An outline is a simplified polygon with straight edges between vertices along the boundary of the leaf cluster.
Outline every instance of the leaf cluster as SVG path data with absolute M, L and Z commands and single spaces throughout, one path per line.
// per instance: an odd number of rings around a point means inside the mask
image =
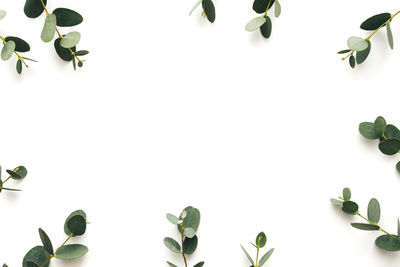
M 379 231 L 385 233 L 385 234 L 378 237 L 375 241 L 376 246 L 384 250 L 389 251 L 400 251 L 400 222 L 398 219 L 398 231 L 397 235 L 391 234 L 383 229 L 378 225 L 381 217 L 381 210 L 380 205 L 377 199 L 372 198 L 368 204 L 367 217 L 365 217 L 359 213 L 359 205 L 355 202 L 351 200 L 351 190 L 348 188 L 344 188 L 343 191 L 342 196 L 337 199 L 333 198 L 331 199 L 331 203 L 337 206 L 341 207 L 342 211 L 347 214 L 352 215 L 357 215 L 366 221 L 368 223 L 351 223 L 351 226 L 357 229 L 367 231 Z
M 48 267 L 50 263 L 51 259 L 56 258 L 62 260 L 70 260 L 82 257 L 88 252 L 88 248 L 81 244 L 66 244 L 72 237 L 81 236 L 86 232 L 87 222 L 87 218 L 85 212 L 81 210 L 76 210 L 69 215 L 65 222 L 64 227 L 64 232 L 68 237 L 66 240 L 58 249 L 54 250 L 52 243 L 49 237 L 43 229 L 39 228 L 39 235 L 43 245 L 36 246 L 29 250 L 23 259 L 23 267 Z
M 216 18 L 215 4 L 211 1 L 213 0 L 199 0 L 193 7 L 189 15 L 191 15 L 200 5 L 201 3 L 202 7 L 202 16 L 207 18 L 210 21 L 208 22 L 214 23 Z
M 356 64 L 362 64 L 368 57 L 370 53 L 372 45 L 370 39 L 374 34 L 382 28 L 386 27 L 386 32 L 390 48 L 393 49 L 394 45 L 393 36 L 390 24 L 392 20 L 399 12 L 395 14 L 387 13 L 381 13 L 373 16 L 364 21 L 360 26 L 360 28 L 366 31 L 373 31 L 369 36 L 365 38 L 354 36 L 349 37 L 347 41 L 348 48 L 340 51 L 339 50 L 338 54 L 346 54 L 348 55 L 341 59 L 345 61 L 348 57 L 351 68 L 355 68 Z
M 29 52 L 30 50 L 30 45 L 26 41 L 21 38 L 13 36 L 10 36 L 4 37 L 0 35 L 0 38 L 4 47 L 1 50 L 1 58 L 3 61 L 7 61 L 11 59 L 11 58 L 14 53 L 17 57 L 16 68 L 17 73 L 21 75 L 23 68 L 23 66 L 28 67 L 28 66 L 25 60 L 28 60 L 36 62 L 35 60 L 25 57 L 21 56 L 20 53 Z M 2 10 L 0 10 L 0 20 L 1 20 L 6 17 L 6 11 Z
M 169 237 L 165 237 L 163 241 L 166 247 L 170 250 L 175 253 L 181 254 L 183 256 L 185 267 L 188 267 L 187 262 L 187 256 L 192 255 L 196 250 L 198 245 L 198 241 L 197 232 L 199 227 L 200 221 L 200 214 L 199 210 L 190 206 L 185 208 L 182 212 L 179 217 L 169 213 L 166 216 L 168 221 L 176 226 L 181 238 L 181 244 L 174 239 Z M 192 267 L 202 267 L 204 264 L 204 262 L 199 262 Z M 177 265 L 167 261 L 168 265 L 171 267 L 177 267 Z
M 7 181 L 11 179 L 16 180 L 20 180 L 24 179 L 27 175 L 27 169 L 23 166 L 19 166 L 15 168 L 12 170 L 6 170 L 9 176 L 3 181 L 1 177 L 1 165 L 0 168 L 0 193 L 2 190 L 15 191 L 20 191 L 22 190 L 5 187 L 4 186 L 4 185 Z
M 391 124 L 387 124 L 385 119 L 379 115 L 374 122 L 364 122 L 360 123 L 359 127 L 359 131 L 361 135 L 370 140 L 379 140 L 379 144 L 378 147 L 381 152 L 386 155 L 394 155 L 400 152 L 400 130 L 395 126 Z M 400 160 L 396 166 L 397 169 L 400 173 Z
M 254 0 L 253 5 L 253 10 L 258 14 L 264 14 L 249 21 L 245 27 L 247 31 L 252 32 L 260 30 L 262 36 L 267 39 L 271 36 L 272 28 L 272 21 L 268 14 L 268 10 L 275 6 L 275 17 L 279 17 L 281 13 L 281 6 L 278 0 Z
M 253 259 L 243 246 L 241 244 L 241 247 L 244 253 L 251 264 L 251 266 L 249 267 L 260 267 L 264 265 L 268 260 L 274 252 L 274 248 L 268 250 L 259 260 L 259 256 L 260 248 L 266 247 L 265 246 L 267 242 L 267 238 L 264 232 L 260 232 L 257 236 L 254 244 L 250 242 L 251 245 L 257 249 L 256 260 L 254 261 Z
M 76 65 L 81 68 L 85 60 L 81 60 L 80 57 L 88 54 L 88 50 L 80 50 L 78 52 L 76 47 L 81 39 L 81 34 L 76 31 L 72 31 L 63 36 L 56 27 L 71 27 L 79 25 L 83 22 L 83 17 L 76 11 L 66 8 L 56 8 L 51 14 L 47 8 L 47 0 L 26 0 L 24 10 L 25 15 L 30 18 L 37 18 L 45 11 L 46 16 L 44 25 L 41 34 L 42 41 L 46 42 L 50 42 L 54 39 L 54 45 L 56 52 L 61 59 L 68 62 L 72 61 L 74 69 L 76 70 Z M 57 33 L 58 38 L 53 39 Z

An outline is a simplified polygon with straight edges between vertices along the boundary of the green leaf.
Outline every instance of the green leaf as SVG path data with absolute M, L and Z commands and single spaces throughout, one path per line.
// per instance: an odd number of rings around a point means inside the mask
M 362 136 L 368 139 L 373 140 L 380 138 L 378 137 L 380 136 L 376 134 L 374 128 L 374 123 L 368 122 L 361 122 L 359 126 L 359 131 Z
M 6 18 L 7 12 L 5 10 L 0 10 L 0 20 L 2 20 L 5 16 Z
M 380 205 L 377 199 L 373 198 L 372 198 L 369 203 L 368 208 L 368 218 L 371 222 L 376 224 L 379 223 L 381 212 Z
M 343 201 L 337 199 L 331 198 L 330 201 L 332 204 L 340 207 L 343 207 Z
M 32 262 L 38 265 L 40 265 L 46 261 L 50 255 L 47 251 L 43 246 L 37 246 L 28 251 L 28 252 L 23 259 L 23 267 L 28 267 L 28 262 Z M 48 262 L 42 267 L 47 267 L 49 266 L 49 262 Z
M 368 45 L 367 49 L 366 49 L 362 51 L 357 52 L 356 55 L 356 60 L 357 64 L 361 64 L 366 60 L 370 53 L 371 49 L 371 43 L 368 39 L 367 41 L 365 41 L 369 44 Z
M 192 267 L 202 267 L 204 264 L 204 262 L 200 262 L 195 265 Z
M 269 10 L 273 5 L 275 1 L 276 0 L 255 0 L 253 4 L 253 9 L 256 13 L 261 14 L 266 12 L 267 8 L 267 6 Z
M 378 237 L 375 242 L 376 246 L 377 246 L 382 249 L 388 251 L 400 251 L 400 241 L 393 239 L 391 236 L 387 235 L 383 235 L 379 237 Z M 396 237 L 398 236 L 393 236 Z
M 256 245 L 261 248 L 262 248 L 266 245 L 267 239 L 267 238 L 264 232 L 261 232 L 257 235 L 256 240 Z
M 357 37 L 353 36 L 349 38 L 347 42 L 349 49 L 356 51 L 362 51 L 368 48 L 368 42 L 364 39 L 360 37 Z
M 388 124 L 385 128 L 384 134 L 386 138 L 396 138 L 400 139 L 400 130 L 395 126 L 391 124 Z
M 383 140 L 379 145 L 379 148 L 381 152 L 387 155 L 394 155 L 399 152 L 400 148 L 400 140 L 398 139 L 391 138 Z
M 9 36 L 5 38 L 6 42 L 10 41 L 14 41 L 16 45 L 15 51 L 20 52 L 26 52 L 30 51 L 30 46 L 27 42 L 20 38 L 11 36 Z
M 200 0 L 197 2 L 196 3 L 191 10 L 189 14 L 190 15 L 193 13 L 202 2 L 204 0 Z
M 27 267 L 39 267 L 39 264 L 33 263 L 35 262 L 27 261 L 26 263 Z M 7 265 L 3 265 L 3 267 L 9 267 Z
M 88 252 L 88 248 L 86 246 L 79 244 L 73 244 L 69 245 L 65 245 L 60 249 L 59 250 L 55 256 L 58 259 L 66 260 L 70 260 L 82 257 L 83 256 Z
M 252 32 L 258 30 L 266 21 L 267 20 L 266 17 L 262 16 L 261 17 L 257 17 L 253 19 L 248 22 L 245 28 L 247 31 Z
M 196 232 L 195 233 L 194 229 L 190 228 L 185 228 L 184 231 L 184 236 L 189 238 L 193 238 L 195 236 Z
M 388 21 L 386 25 L 387 32 L 387 36 L 390 48 L 393 50 L 394 46 L 393 35 L 390 25 L 390 24 Z
M 73 10 L 65 8 L 58 8 L 53 11 L 53 14 L 55 14 L 57 18 L 57 26 L 64 27 L 69 27 L 78 25 L 82 23 L 83 21 L 83 17 L 77 12 Z
M 176 225 L 178 224 L 179 220 L 175 215 L 168 213 L 166 216 L 167 220 L 173 224 Z
M 343 203 L 343 205 L 342 210 L 346 213 L 352 215 L 353 215 L 357 212 L 359 207 L 358 208 L 358 204 L 352 201 L 347 201 Z
M 42 6 L 41 0 L 26 0 L 24 8 L 24 12 L 27 17 L 32 18 L 36 18 L 40 16 L 43 13 L 44 9 L 43 4 Z M 43 1 L 45 5 L 47 4 L 47 0 L 43 0 Z
M 272 254 L 273 254 L 274 250 L 273 248 L 271 249 L 266 253 L 262 256 L 259 262 L 259 265 L 258 266 L 260 267 L 265 264 Z
M 76 56 L 84 56 L 90 53 L 88 52 L 90 51 L 84 50 L 79 50 L 81 51 L 76 51 Z
M 398 229 L 397 232 L 399 237 L 400 235 L 400 221 L 398 217 L 397 223 L 398 221 L 397 226 L 398 224 Z
M 67 217 L 67 218 L 64 224 L 64 230 L 65 234 L 69 236 L 70 235 L 73 233 L 69 228 L 68 223 L 73 218 L 77 216 L 80 216 L 84 218 L 86 223 L 87 219 L 87 217 L 85 212 L 82 210 L 77 210 L 73 212 Z M 79 222 L 80 218 L 77 219 L 76 218 L 74 222 L 73 220 L 73 224 L 77 223 L 78 227 L 79 226 L 81 222 L 80 221 Z M 75 226 L 76 225 L 72 226 L 75 227 Z
M 167 261 L 167 264 L 171 267 L 178 267 L 178 266 L 172 263 Z
M 13 178 L 11 179 L 19 180 L 25 178 L 27 175 L 27 169 L 23 166 L 19 166 L 12 170 L 6 170 L 6 172 Z
M 61 47 L 66 48 L 72 48 L 76 46 L 79 42 L 81 38 L 81 36 L 79 32 L 74 31 L 69 33 L 62 38 L 60 43 Z
M 190 207 L 186 207 L 180 216 L 179 219 L 183 221 L 182 224 L 183 228 L 191 228 L 197 233 L 199 227 L 200 221 L 200 214 L 199 210 L 193 207 L 189 206 Z M 182 231 L 181 227 L 179 224 L 178 227 L 179 230 L 181 234 Z
M 275 12 L 275 17 L 278 18 L 280 16 L 281 12 L 281 6 L 278 0 L 275 0 L 275 9 L 274 14 Z
M 396 169 L 400 172 L 400 160 L 396 165 Z M 399 235 L 400 237 L 400 234 Z
M 341 50 L 336 53 L 340 54 L 345 54 L 351 52 L 351 50 L 349 49 L 344 49 L 346 50 Z
M 266 17 L 266 21 L 260 28 L 260 29 L 262 36 L 268 39 L 271 35 L 272 29 L 272 22 L 270 18 L 271 17 Z
M 380 116 L 375 120 L 373 128 L 376 135 L 378 136 L 382 136 L 385 130 L 386 126 L 386 122 L 384 118 Z
M 185 238 L 184 242 L 183 243 L 183 250 L 186 255 L 190 255 L 194 253 L 197 248 L 198 243 L 198 239 L 197 236 L 192 237 L 194 238 Z
M 42 30 L 41 37 L 42 41 L 47 42 L 49 42 L 53 40 L 56 30 L 56 15 L 52 14 L 50 14 L 46 16 L 46 17 L 44 26 Z
M 86 220 L 83 216 L 79 215 L 76 215 L 72 217 L 67 221 L 67 226 L 69 230 L 73 235 L 74 236 L 78 236 L 83 235 L 86 231 L 87 224 Z
M 358 223 L 351 223 L 351 225 L 355 228 L 362 230 L 371 231 L 377 231 L 381 228 L 379 226 L 370 224 Z
M 22 61 L 19 59 L 18 58 L 16 65 L 16 70 L 18 74 L 21 74 L 22 72 Z
M 383 13 L 371 17 L 366 20 L 361 24 L 360 28 L 364 30 L 370 30 L 372 31 L 377 29 L 380 27 L 390 19 L 391 19 L 391 14 L 389 13 Z
M 349 63 L 352 69 L 353 68 L 354 69 L 356 65 L 356 60 L 354 56 L 352 54 L 349 58 Z
M 6 61 L 10 59 L 15 50 L 16 45 L 14 41 L 8 41 L 4 46 L 1 52 L 1 56 L 2 60 Z
M 216 16 L 215 7 L 212 1 L 213 0 L 203 0 L 202 4 L 205 15 L 206 15 L 208 20 L 212 23 L 214 23 Z
M 40 228 L 39 227 L 39 232 L 40 238 L 44 247 L 47 251 L 49 254 L 53 255 L 54 253 L 53 247 L 50 239 L 46 233 L 45 232 L 45 231 Z
M 351 198 L 351 190 L 348 188 L 344 188 L 343 191 L 343 198 L 345 201 L 349 201 Z
M 61 43 L 61 38 L 59 38 L 55 40 L 54 45 L 56 51 L 58 55 L 62 60 L 67 61 L 72 61 L 74 57 L 71 53 L 69 49 L 63 48 L 60 43 Z M 74 47 L 70 49 L 74 52 L 76 51 L 76 47 Z
M 178 242 L 171 238 L 167 237 L 165 237 L 163 243 L 164 241 L 165 246 L 172 251 L 176 253 L 181 253 L 181 248 Z
M 240 245 L 243 251 L 248 259 L 252 265 L 253 266 L 254 266 L 254 262 L 252 258 L 242 245 Z

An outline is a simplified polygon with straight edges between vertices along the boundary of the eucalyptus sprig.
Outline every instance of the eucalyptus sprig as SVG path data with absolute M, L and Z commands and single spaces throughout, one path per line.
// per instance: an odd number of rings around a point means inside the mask
M 246 26 L 246 31 L 253 32 L 259 29 L 263 37 L 268 39 L 271 35 L 272 29 L 272 20 L 268 15 L 268 11 L 274 4 L 275 8 L 275 12 L 274 10 L 275 17 L 279 17 L 281 13 L 281 6 L 278 0 L 255 0 L 253 4 L 253 9 L 256 13 L 264 15 L 255 18 L 249 21 Z
M 16 65 L 16 70 L 18 74 L 21 74 L 23 69 L 23 65 L 27 68 L 29 67 L 25 60 L 27 60 L 36 62 L 35 60 L 21 56 L 20 53 L 26 52 L 30 51 L 30 45 L 24 40 L 18 37 L 11 36 L 5 37 L 4 37 L 0 35 L 0 39 L 2 40 L 3 47 L 1 51 L 1 59 L 4 61 L 8 61 L 12 56 L 14 54 L 16 55 L 18 59 Z M 0 20 L 1 20 L 7 15 L 6 11 L 2 10 L 0 10 Z
M 188 267 L 187 256 L 192 255 L 197 248 L 198 242 L 197 232 L 199 227 L 200 221 L 200 214 L 199 210 L 190 206 L 185 208 L 182 212 L 179 217 L 169 213 L 166 216 L 169 222 L 177 226 L 180 236 L 181 246 L 175 239 L 168 237 L 164 238 L 163 243 L 164 241 L 165 246 L 173 252 L 178 253 L 182 255 L 184 261 L 185 267 Z M 193 266 L 196 267 L 200 267 L 204 265 L 204 262 L 200 262 Z M 170 267 L 176 267 L 178 266 L 168 261 L 167 262 Z
M 83 17 L 77 12 L 73 10 L 65 8 L 57 8 L 51 14 L 47 8 L 47 0 L 26 0 L 24 8 L 25 15 L 30 18 L 38 18 L 45 10 L 46 17 L 44 26 L 41 35 L 42 42 L 51 42 L 57 32 L 58 37 L 54 42 L 55 49 L 59 57 L 63 60 L 68 62 L 72 61 L 74 69 L 76 71 L 76 65 L 82 68 L 84 60 L 79 57 L 89 54 L 88 50 L 81 50 L 77 51 L 76 48 L 81 39 L 81 35 L 78 31 L 73 31 L 65 35 L 61 34 L 57 27 L 70 27 L 78 25 L 83 22 Z
M 212 0 L 199 0 L 193 7 L 189 15 L 191 15 L 197 8 L 201 3 L 202 5 L 202 16 L 207 18 L 211 23 L 214 23 L 216 18 L 216 13 L 214 3 L 213 4 Z
M 55 250 L 53 248 L 52 242 L 46 233 L 39 227 L 39 235 L 42 242 L 43 246 L 36 246 L 29 251 L 25 256 L 23 260 L 23 267 L 48 267 L 52 259 L 55 258 L 62 260 L 69 260 L 79 258 L 83 256 L 88 252 L 88 248 L 86 246 L 79 244 L 66 244 L 72 237 L 81 236 L 86 232 L 87 222 L 87 218 L 85 212 L 81 210 L 78 210 L 71 213 L 66 220 L 64 226 L 64 233 L 68 236 L 66 240 L 62 243 L 62 245 Z
M 264 232 L 261 232 L 257 235 L 256 239 L 255 244 L 249 243 L 257 249 L 256 260 L 254 261 L 253 259 L 243 246 L 241 244 L 241 248 L 251 264 L 251 267 L 260 267 L 264 265 L 268 260 L 274 252 L 274 248 L 273 248 L 268 251 L 259 259 L 260 248 L 262 248 L 266 245 L 267 239 L 267 238 Z
M 393 14 L 387 12 L 375 15 L 371 17 L 366 20 L 361 24 L 360 28 L 366 31 L 373 31 L 365 38 L 354 36 L 350 37 L 347 41 L 348 49 L 345 49 L 338 52 L 338 54 L 348 54 L 341 59 L 344 60 L 349 59 L 349 63 L 352 68 L 355 68 L 356 64 L 362 64 L 366 60 L 370 53 L 372 45 L 370 39 L 381 29 L 385 27 L 389 45 L 392 50 L 394 47 L 394 43 L 393 36 L 390 24 L 392 22 L 393 18 L 400 14 L 400 11 Z
M 368 139 L 373 140 L 379 139 L 379 149 L 383 154 L 388 155 L 394 155 L 400 152 L 400 130 L 395 126 L 391 124 L 387 124 L 383 117 L 379 116 L 374 122 L 364 122 L 360 123 L 359 127 L 359 131 L 361 135 Z M 400 173 L 400 160 L 396 166 L 397 169 Z
M 333 198 L 331 199 L 331 203 L 337 206 L 341 207 L 343 212 L 350 215 L 357 215 L 368 223 L 351 223 L 351 226 L 360 230 L 371 231 L 379 231 L 385 234 L 378 237 L 375 242 L 376 246 L 384 250 L 389 251 L 400 251 L 400 221 L 398 220 L 398 231 L 397 235 L 391 234 L 387 231 L 382 228 L 378 225 L 381 215 L 381 210 L 380 205 L 377 199 L 373 198 L 370 201 L 368 205 L 367 217 L 360 215 L 358 203 L 351 201 L 351 190 L 348 188 L 344 188 L 343 191 L 342 196 L 337 199 Z
M 3 181 L 2 182 L 1 173 L 1 165 L 0 167 L 0 193 L 2 190 L 15 191 L 20 191 L 22 190 L 5 187 L 4 188 L 4 184 L 11 179 L 16 180 L 20 180 L 24 179 L 27 175 L 27 169 L 23 166 L 19 166 L 15 168 L 12 170 L 6 170 L 6 172 L 10 175 Z

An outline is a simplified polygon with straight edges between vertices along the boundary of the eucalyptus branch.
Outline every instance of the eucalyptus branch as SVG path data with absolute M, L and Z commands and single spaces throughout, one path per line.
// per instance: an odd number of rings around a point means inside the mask
M 367 31 L 373 31 L 365 38 L 353 36 L 348 39 L 347 43 L 348 45 L 348 49 L 345 49 L 338 52 L 338 54 L 348 54 L 341 59 L 344 60 L 349 59 L 349 63 L 352 68 L 355 68 L 356 64 L 362 64 L 368 57 L 370 53 L 371 49 L 371 44 L 370 40 L 378 31 L 384 27 L 386 27 L 386 31 L 389 45 L 392 50 L 394 46 L 393 34 L 390 25 L 392 21 L 400 12 L 400 11 L 393 14 L 387 13 L 382 13 L 371 17 L 366 20 L 361 24 L 360 28 Z
M 176 226 L 179 232 L 181 240 L 181 246 L 175 239 L 168 237 L 164 238 L 163 242 L 167 248 L 174 252 L 182 255 L 185 267 L 188 267 L 187 258 L 188 255 L 192 255 L 196 251 L 198 243 L 197 233 L 200 222 L 200 213 L 198 209 L 189 206 L 183 210 L 179 217 L 169 213 L 167 215 L 167 220 Z M 202 267 L 204 264 L 204 262 L 200 262 L 193 266 L 196 267 Z M 178 266 L 168 261 L 167 260 L 167 264 L 171 267 L 176 267 Z
M 20 180 L 24 179 L 27 175 L 27 169 L 23 166 L 19 166 L 11 170 L 6 170 L 6 172 L 10 175 L 3 181 L 2 182 L 1 173 L 1 166 L 0 169 L 0 193 L 2 190 L 15 191 L 20 191 L 22 190 L 10 188 L 4 187 L 4 184 L 11 179 L 16 180 Z
M 72 237 L 79 236 L 83 235 L 86 231 L 87 224 L 87 220 L 85 212 L 81 210 L 78 210 L 71 213 L 66 220 L 64 226 L 64 233 L 68 236 L 61 246 L 54 251 L 52 243 L 45 231 L 39 228 L 39 235 L 42 242 L 43 246 L 37 246 L 31 249 L 25 256 L 23 260 L 23 267 L 48 267 L 52 259 L 55 258 L 63 260 L 69 260 L 79 258 L 83 256 L 88 252 L 88 248 L 86 246 L 79 244 L 75 244 L 67 245 L 67 243 Z
M 73 10 L 65 8 L 58 8 L 53 11 L 53 13 L 50 13 L 47 7 L 47 0 L 34 1 L 26 0 L 24 11 L 27 17 L 32 18 L 38 18 L 44 11 L 46 16 L 45 23 L 41 35 L 42 42 L 51 42 L 57 33 L 58 38 L 54 42 L 55 49 L 59 57 L 63 60 L 68 62 L 72 61 L 74 69 L 75 71 L 77 66 L 82 68 L 84 60 L 79 57 L 88 55 L 89 51 L 85 50 L 76 51 L 76 47 L 81 39 L 81 35 L 78 31 L 73 31 L 65 35 L 62 35 L 57 27 L 70 27 L 78 25 L 83 22 L 83 17 L 77 12 Z
M 279 17 L 281 13 L 281 6 L 278 0 L 254 0 L 253 7 L 254 11 L 259 14 L 263 14 L 262 16 L 254 18 L 247 23 L 246 28 L 247 31 L 252 32 L 256 31 L 260 29 L 262 36 L 268 39 L 271 35 L 272 29 L 272 21 L 268 14 L 269 9 L 274 5 L 275 7 L 275 17 Z
M 370 140 L 379 140 L 379 149 L 383 154 L 388 155 L 395 155 L 400 153 L 400 130 L 395 126 L 391 124 L 387 124 L 385 119 L 379 115 L 374 122 L 364 122 L 360 123 L 359 127 L 359 131 L 361 135 Z M 396 166 L 397 169 L 400 173 L 400 160 Z
M 257 251 L 256 256 L 256 261 L 253 260 L 253 259 L 243 246 L 241 244 L 241 247 L 244 253 L 251 264 L 252 267 L 260 267 L 264 265 L 268 260 L 274 252 L 274 248 L 273 248 L 268 251 L 262 256 L 260 260 L 259 261 L 259 256 L 260 248 L 262 248 L 266 245 L 267 241 L 267 238 L 264 232 L 261 232 L 257 235 L 255 244 L 251 243 L 249 243 L 255 247 Z
M 22 74 L 23 65 L 27 68 L 29 67 L 25 60 L 27 60 L 36 61 L 31 59 L 27 58 L 24 57 L 19 54 L 19 52 L 26 52 L 30 51 L 30 46 L 27 42 L 20 38 L 11 36 L 7 37 L 4 37 L 0 35 L 0 39 L 1 39 L 3 45 L 3 49 L 1 51 L 1 56 L 2 60 L 6 61 L 10 59 L 11 58 L 13 54 L 17 56 L 18 59 L 16 65 L 16 70 L 18 74 Z M 5 10 L 0 10 L 0 20 L 4 18 L 7 14 Z
M 189 16 L 195 11 L 200 4 L 202 4 L 202 16 L 206 18 L 212 23 L 214 23 L 216 18 L 216 13 L 214 3 L 211 1 L 213 0 L 199 0 L 193 7 L 190 13 L 189 12 Z
M 378 225 L 381 215 L 381 210 L 380 205 L 377 199 L 373 198 L 370 201 L 368 205 L 368 216 L 366 217 L 362 215 L 359 211 L 359 205 L 355 202 L 351 201 L 351 190 L 348 188 L 344 188 L 342 196 L 337 199 L 332 198 L 331 203 L 337 206 L 341 207 L 343 212 L 350 215 L 357 215 L 368 223 L 351 223 L 351 226 L 355 228 L 360 230 L 371 231 L 379 231 L 385 233 L 376 239 L 375 244 L 380 248 L 387 251 L 400 251 L 400 222 L 398 219 L 398 235 L 391 234 Z

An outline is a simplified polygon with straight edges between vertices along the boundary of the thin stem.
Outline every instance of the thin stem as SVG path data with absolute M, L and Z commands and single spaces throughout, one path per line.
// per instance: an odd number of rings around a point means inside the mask
M 183 227 L 181 224 L 182 234 L 181 232 L 182 247 L 182 253 L 181 253 L 183 257 L 184 261 L 186 267 L 188 267 L 187 262 L 186 256 L 183 250 L 184 244 L 184 236 L 183 231 Z
M 379 231 L 380 231 L 386 234 L 392 238 L 398 241 L 400 241 L 399 238 L 396 237 L 392 235 L 388 232 L 380 227 L 380 226 L 375 223 L 372 222 L 368 219 L 362 215 L 357 211 L 356 214 L 360 217 L 367 221 L 369 224 L 376 225 L 379 227 Z
M 265 14 L 264 15 L 265 18 L 267 15 L 267 13 L 270 7 L 272 0 L 269 1 Z
M 259 253 L 259 247 L 257 244 L 257 251 L 256 262 L 256 266 L 254 267 L 258 267 L 258 263 Z
M 70 239 L 73 235 L 72 232 L 68 237 L 63 243 L 54 253 L 54 254 L 49 256 L 46 261 L 42 263 L 39 267 L 43 267 L 54 257 L 55 257 L 62 247 L 66 246 L 65 245 Z
M 14 52 L 13 53 L 17 56 L 20 61 L 21 59 L 21 63 L 22 61 L 23 63 L 27 68 L 29 67 L 26 62 L 25 62 L 23 57 L 19 55 L 19 53 L 18 52 L 14 50 Z M 6 42 L 6 41 L 4 37 L 2 36 L 0 36 L 0 38 L 5 46 Z M 8 180 L 10 177 L 7 179 Z
M 385 22 L 378 28 L 373 32 L 366 38 L 365 39 L 365 40 L 369 40 L 373 35 L 383 27 L 389 22 L 396 16 L 400 13 L 400 11 L 399 11 L 394 14 L 390 16 L 392 17 Z

